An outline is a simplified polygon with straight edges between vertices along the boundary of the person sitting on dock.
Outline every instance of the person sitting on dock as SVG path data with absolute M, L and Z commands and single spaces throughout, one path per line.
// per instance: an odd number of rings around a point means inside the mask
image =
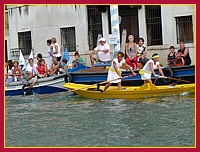
M 12 71 L 14 67 L 13 66 L 13 61 L 12 60 L 8 60 L 6 64 L 6 75 L 5 73 L 6 77 L 6 83 L 9 83 L 14 81 L 14 77 L 13 76 Z
M 22 72 L 21 68 L 19 66 L 19 62 L 18 61 L 14 61 L 14 67 L 12 75 L 14 76 L 14 81 L 20 81 L 21 80 Z
M 136 55 L 137 49 L 137 45 L 134 41 L 134 37 L 133 35 L 129 35 L 128 37 L 128 41 L 130 42 L 126 43 L 126 53 L 127 57 L 126 59 L 126 63 L 132 67 L 134 69 L 138 69 L 137 57 Z
M 29 60 L 29 64 L 26 68 L 26 74 L 27 76 L 26 81 L 30 80 L 30 79 L 36 75 L 36 64 L 35 66 L 34 61 L 31 57 Z
M 53 61 L 52 66 L 49 71 L 48 74 L 48 76 L 53 76 L 54 74 L 58 74 L 59 70 L 61 66 L 60 62 L 56 60 L 58 59 L 56 58 L 58 57 L 54 56 L 52 58 Z
M 177 57 L 182 57 L 183 58 L 185 62 L 184 61 L 184 65 L 190 65 L 191 63 L 191 59 L 189 53 L 189 49 L 186 47 L 185 46 L 184 42 L 180 42 L 180 50 L 179 48 L 178 53 L 179 53 L 181 54 L 177 54 Z
M 72 68 L 79 66 L 80 64 L 85 65 L 85 62 L 83 58 L 79 56 L 81 55 L 77 52 L 76 51 L 74 55 L 75 57 L 75 58 L 72 62 Z
M 43 78 L 47 77 L 48 67 L 47 69 L 47 64 L 46 64 L 44 59 L 40 59 L 42 60 L 39 60 L 39 64 L 36 69 L 36 75 L 33 82 L 30 86 L 31 87 L 33 87 L 37 82 L 38 78 Z
M 152 59 L 149 60 L 145 65 L 139 72 L 141 76 L 141 79 L 144 80 L 144 83 L 151 83 L 152 85 L 151 74 L 152 76 L 152 72 L 155 77 L 156 77 L 160 76 L 158 75 L 154 72 L 154 69 L 158 69 L 160 73 L 163 76 L 161 77 L 165 77 L 161 68 L 159 61 L 159 54 L 155 53 L 152 55 Z
M 146 46 L 144 44 L 144 39 L 143 38 L 139 38 L 137 48 L 137 56 L 139 69 L 142 69 L 143 67 L 149 60 L 150 59 L 146 58 L 147 50 Z
M 175 51 L 175 47 L 174 46 L 170 46 L 170 53 L 169 53 L 167 58 L 168 62 L 168 64 L 170 67 L 173 66 L 180 66 L 184 65 L 184 59 L 181 57 L 177 57 L 177 53 Z
M 177 52 L 176 55 L 176 63 L 175 61 L 176 65 L 177 66 L 183 66 L 185 63 L 185 61 L 182 55 L 182 52 Z
M 118 52 L 117 54 L 117 58 L 115 58 L 112 62 L 112 64 L 108 72 L 108 74 L 107 81 L 111 81 L 110 82 L 108 82 L 104 88 L 104 91 L 106 91 L 112 83 L 118 83 L 118 90 L 119 90 L 123 89 L 121 87 L 121 78 L 122 80 L 121 71 L 118 69 L 123 65 L 124 65 L 131 71 L 133 75 L 136 75 L 134 71 L 132 69 L 125 61 L 124 56 L 125 56 L 123 52 Z M 118 80 L 112 81 L 113 80 L 115 79 L 119 79 Z
M 95 48 L 94 49 L 91 53 L 90 56 L 91 65 L 93 66 L 94 65 L 94 61 L 104 63 L 110 64 L 111 61 L 110 56 L 110 46 L 106 43 L 106 39 L 105 38 L 101 38 L 98 40 L 100 43 L 100 45 L 99 45 Z M 95 58 L 95 54 L 96 52 L 98 57 L 96 57 Z M 98 61 L 97 59 L 98 58 Z
M 67 72 L 68 70 L 69 65 L 67 60 L 66 59 L 62 59 L 62 62 L 63 66 L 64 67 L 60 68 L 60 72 L 63 73 Z
M 48 72 L 47 64 L 46 64 L 44 59 L 42 59 L 38 62 L 41 63 L 37 66 L 36 70 L 37 68 L 36 74 L 38 78 L 42 78 L 47 77 L 47 70 Z
M 42 55 L 43 54 L 39 53 L 37 55 L 37 66 L 40 65 L 40 60 L 42 59 Z

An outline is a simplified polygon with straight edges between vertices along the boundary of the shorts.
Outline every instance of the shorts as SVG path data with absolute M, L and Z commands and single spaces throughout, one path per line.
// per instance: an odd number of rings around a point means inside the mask
M 109 70 L 108 73 L 107 81 L 108 81 L 120 78 L 118 74 L 115 72 L 113 72 Z M 117 83 L 121 82 L 121 79 L 120 79 L 118 80 L 117 80 L 109 82 L 110 83 Z
M 149 73 L 143 72 L 145 73 L 141 75 L 141 79 L 144 80 L 151 79 L 151 73 Z
M 111 63 L 110 59 L 109 61 L 104 61 L 98 60 L 98 62 L 106 64 L 111 64 Z
M 98 57 L 95 53 L 93 56 L 93 59 L 96 61 L 98 61 Z
M 95 54 L 94 53 L 93 58 L 96 62 L 98 62 L 106 64 L 111 64 L 111 63 L 110 59 L 109 61 L 102 61 L 97 57 L 99 56 Z
M 149 60 L 149 59 L 145 57 L 143 58 L 145 59 L 141 59 L 141 58 L 137 61 L 143 64 L 144 66 Z

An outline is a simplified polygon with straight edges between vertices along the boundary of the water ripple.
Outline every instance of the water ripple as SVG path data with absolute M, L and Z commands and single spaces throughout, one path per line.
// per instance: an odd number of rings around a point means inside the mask
M 140 99 L 135 100 L 113 99 L 95 100 L 83 98 L 77 95 L 72 95 L 40 99 L 33 96 L 6 97 L 6 145 L 9 146 L 143 146 L 194 146 L 194 130 L 195 126 L 194 121 L 194 95 L 168 96 L 164 97 Z

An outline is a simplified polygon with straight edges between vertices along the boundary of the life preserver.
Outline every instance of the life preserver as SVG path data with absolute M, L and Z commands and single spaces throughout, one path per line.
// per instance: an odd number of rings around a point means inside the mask
M 64 78 L 65 82 L 65 83 L 70 82 L 72 81 L 72 77 L 71 74 L 67 73 L 66 74 Z
M 31 91 L 31 87 L 30 86 L 29 88 L 30 84 L 24 84 L 22 87 L 22 95 L 29 95 Z M 27 86 L 28 88 L 28 89 L 25 93 L 24 91 Z
M 163 69 L 162 69 L 165 76 L 170 78 L 174 76 L 172 69 L 168 67 L 167 67 Z M 163 79 L 161 80 L 165 83 L 163 84 L 169 84 L 171 80 L 169 79 Z

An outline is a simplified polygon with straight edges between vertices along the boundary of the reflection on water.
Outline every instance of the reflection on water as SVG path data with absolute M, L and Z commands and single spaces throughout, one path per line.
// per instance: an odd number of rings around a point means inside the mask
M 194 94 L 172 95 L 163 97 L 132 100 L 118 99 L 110 99 L 96 100 L 83 98 L 77 95 L 69 94 L 41 99 L 33 95 L 29 96 L 6 97 L 6 146 L 90 146 L 170 146 L 194 146 L 195 141 L 194 138 L 195 128 L 194 119 L 194 113 L 195 103 Z

